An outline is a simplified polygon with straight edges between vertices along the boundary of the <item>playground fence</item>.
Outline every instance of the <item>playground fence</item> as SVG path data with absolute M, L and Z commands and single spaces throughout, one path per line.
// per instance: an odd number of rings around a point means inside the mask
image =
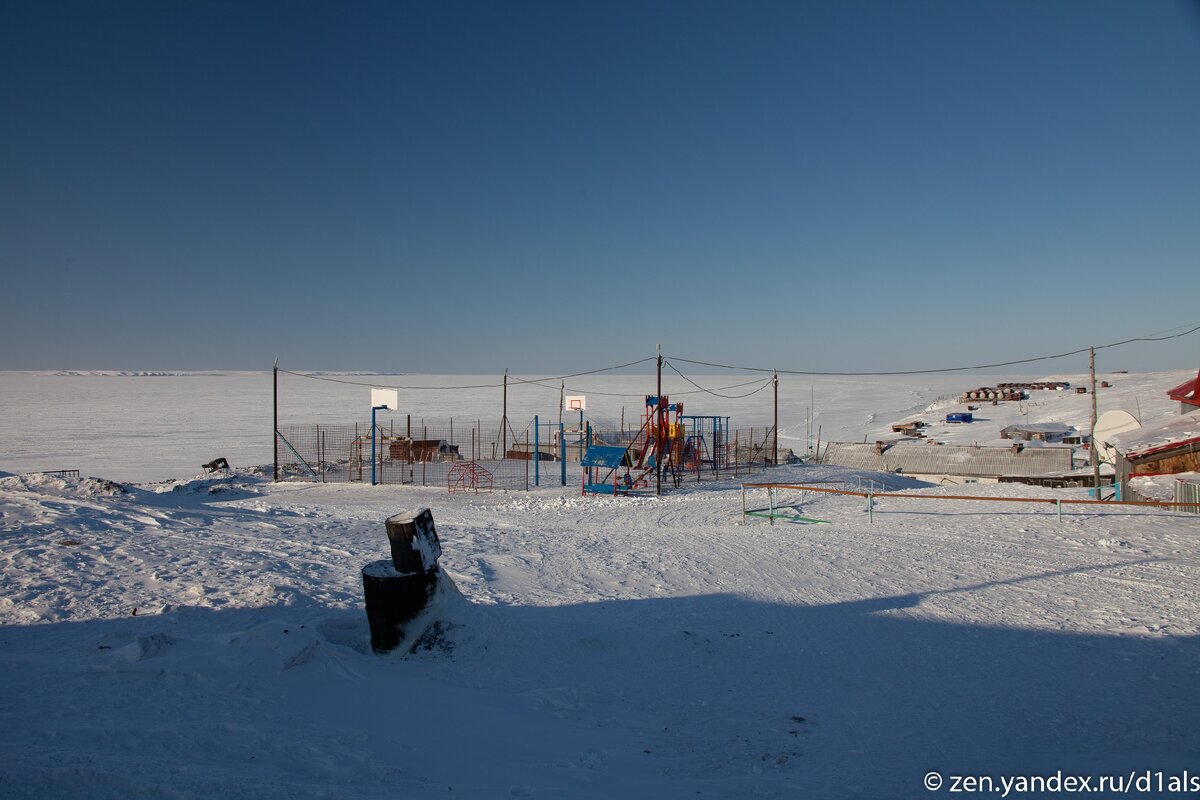
M 595 429 L 585 420 L 582 430 L 576 419 L 571 425 L 533 421 L 519 427 L 494 421 L 453 419 L 433 422 L 394 414 L 376 425 L 373 439 L 370 423 L 280 425 L 276 431 L 281 480 L 333 482 L 359 482 L 447 487 L 455 464 L 474 461 L 491 473 L 494 489 L 523 490 L 543 486 L 581 485 L 582 472 L 578 462 L 590 444 L 622 445 L 636 449 L 644 446 L 644 434 L 635 429 Z M 663 489 L 690 483 L 747 477 L 773 462 L 773 430 L 768 426 L 705 432 L 687 437 L 678 448 L 672 463 L 664 470 Z

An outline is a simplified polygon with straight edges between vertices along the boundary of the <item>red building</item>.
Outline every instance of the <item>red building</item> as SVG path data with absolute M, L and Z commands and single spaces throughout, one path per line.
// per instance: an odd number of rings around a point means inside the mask
M 1200 408 L 1200 371 L 1197 376 L 1168 391 L 1168 396 L 1181 403 L 1181 413 L 1188 413 Z

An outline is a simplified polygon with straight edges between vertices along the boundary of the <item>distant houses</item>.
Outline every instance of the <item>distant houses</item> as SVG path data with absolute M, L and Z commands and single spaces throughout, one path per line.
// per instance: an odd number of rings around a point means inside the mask
M 1000 438 L 1012 444 L 956 445 L 923 438 L 923 422 L 892 424 L 892 432 L 905 435 L 903 439 L 870 443 L 829 443 L 819 456 L 819 461 L 855 469 L 902 473 L 936 480 L 945 478 L 1025 483 L 1050 487 L 1091 486 L 1097 479 L 1095 466 L 1074 467 L 1074 446 L 1091 444 L 1089 434 L 1061 421 L 1011 424 L 1000 431 Z M 1096 428 L 1098 452 L 1105 463 L 1098 465 L 1100 485 L 1120 484 L 1120 498 L 1149 499 L 1145 492 L 1154 491 L 1160 500 L 1164 487 L 1180 495 L 1178 483 L 1188 483 L 1191 494 L 1200 499 L 1200 405 L 1200 373 L 1166 393 L 1180 404 L 1181 416 L 1151 427 L 1135 427 L 1138 421 L 1126 412 L 1110 411 Z M 1063 380 L 1023 383 L 1011 383 L 965 392 L 959 400 L 991 400 L 994 404 L 1033 391 L 1070 391 L 1071 385 Z M 969 406 L 967 412 L 951 412 L 945 416 L 946 423 L 972 423 L 974 408 Z

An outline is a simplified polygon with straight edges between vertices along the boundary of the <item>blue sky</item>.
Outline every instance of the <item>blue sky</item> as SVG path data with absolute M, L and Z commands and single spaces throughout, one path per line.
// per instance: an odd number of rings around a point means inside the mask
M 1200 5 L 1194 2 L 524 2 L 320 3 L 0 2 L 0 369 L 267 369 L 277 354 L 289 368 L 440 372 L 566 372 L 652 356 L 656 342 L 679 357 L 793 369 L 863 371 L 960 366 L 1052 353 L 1200 324 Z M 1101 368 L 1141 370 L 1197 366 L 1199 333 L 1183 339 L 1104 352 Z M 1033 370 L 1083 369 L 1080 359 Z

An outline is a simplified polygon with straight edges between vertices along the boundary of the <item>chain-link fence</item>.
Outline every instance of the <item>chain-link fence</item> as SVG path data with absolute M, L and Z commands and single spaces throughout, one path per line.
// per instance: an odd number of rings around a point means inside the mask
M 630 452 L 630 463 L 641 466 L 642 477 L 653 482 L 654 461 L 640 456 L 648 446 L 645 427 L 603 430 L 588 423 L 542 423 L 535 420 L 519 430 L 510 423 L 454 420 L 432 423 L 404 418 L 384 424 L 340 424 L 286 425 L 276 430 L 281 480 L 446 486 L 449 490 L 528 489 L 538 486 L 581 485 L 582 478 L 581 457 L 591 445 L 625 446 Z M 672 426 L 671 436 L 661 457 L 664 489 L 689 483 L 746 476 L 774 462 L 774 429 L 767 427 L 732 429 L 720 422 L 707 424 L 702 420 L 689 425 Z
M 437 424 L 377 424 L 372 432 L 370 424 L 312 425 L 282 425 L 277 432 L 280 453 L 281 479 L 446 486 L 462 477 L 469 478 L 481 488 L 527 489 L 535 484 L 538 470 L 531 465 L 531 449 L 522 448 L 523 441 L 531 436 L 527 430 L 518 434 L 510 428 L 502 434 L 499 423 L 492 426 L 481 421 L 461 422 L 456 420 Z M 461 464 L 476 464 L 473 474 L 464 476 L 454 467 Z

